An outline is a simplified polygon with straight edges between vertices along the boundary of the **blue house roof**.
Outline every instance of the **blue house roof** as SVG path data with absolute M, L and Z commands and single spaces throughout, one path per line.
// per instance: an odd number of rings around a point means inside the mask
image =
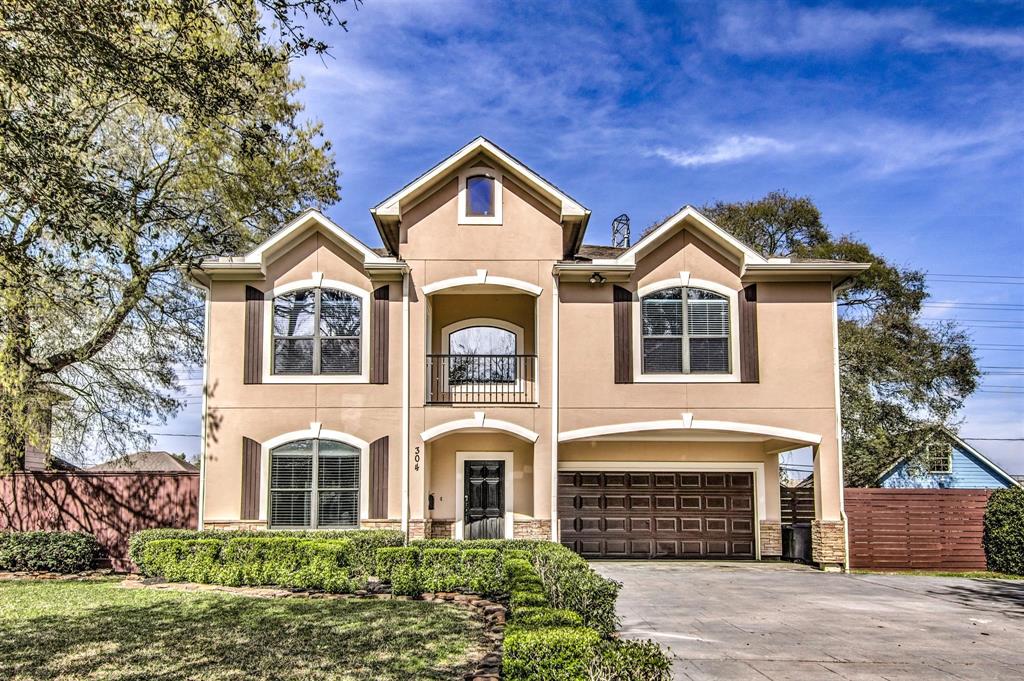
M 1014 487 L 1021 485 L 1014 478 L 952 432 L 946 431 L 952 445 L 950 473 L 923 473 L 909 470 L 907 458 L 903 458 L 879 477 L 876 486 L 888 488 L 940 488 L 963 489 L 990 489 Z

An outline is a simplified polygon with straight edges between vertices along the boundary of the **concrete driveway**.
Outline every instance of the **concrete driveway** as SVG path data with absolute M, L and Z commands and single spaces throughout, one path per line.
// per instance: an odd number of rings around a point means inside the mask
M 779 680 L 875 680 L 1024 679 L 1024 581 L 978 580 L 905 576 L 828 574 L 786 563 L 592 562 L 595 570 L 624 584 L 618 603 L 624 638 L 651 638 L 671 649 L 676 679 Z

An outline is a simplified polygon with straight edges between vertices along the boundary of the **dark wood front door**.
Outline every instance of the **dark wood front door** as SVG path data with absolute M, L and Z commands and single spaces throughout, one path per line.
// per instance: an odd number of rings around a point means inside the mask
M 558 481 L 558 512 L 561 542 L 586 557 L 657 558 L 708 558 L 751 559 L 755 557 L 754 479 L 750 472 L 559 472 Z
M 504 491 L 505 473 L 503 461 L 466 461 L 464 472 L 465 495 L 464 504 L 464 539 L 498 539 L 504 537 L 504 522 L 505 506 Z

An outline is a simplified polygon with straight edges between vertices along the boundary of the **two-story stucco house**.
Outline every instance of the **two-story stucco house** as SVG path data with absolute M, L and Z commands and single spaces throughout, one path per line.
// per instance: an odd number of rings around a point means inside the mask
M 207 260 L 192 276 L 208 290 L 205 429 L 200 516 L 204 527 L 295 528 L 401 528 L 411 537 L 523 537 L 558 540 L 587 556 L 762 558 L 781 554 L 778 454 L 797 447 L 813 447 L 816 492 L 815 559 L 828 567 L 844 563 L 845 541 L 837 399 L 836 290 L 867 265 L 764 257 L 687 206 L 628 249 L 582 245 L 590 214 L 586 208 L 496 145 L 479 137 L 370 210 L 385 248 L 372 250 L 316 211 L 305 212 L 248 255 Z

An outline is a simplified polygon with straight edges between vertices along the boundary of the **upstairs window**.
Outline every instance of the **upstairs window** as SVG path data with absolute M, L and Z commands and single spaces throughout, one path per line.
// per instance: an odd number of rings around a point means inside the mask
M 641 299 L 642 373 L 647 374 L 709 374 L 730 372 L 730 319 L 729 300 L 723 295 L 703 289 L 688 287 L 672 287 L 659 290 Z
M 362 318 L 361 298 L 344 291 L 326 288 L 310 288 L 277 296 L 273 303 L 273 373 L 279 375 L 359 375 L 360 369 Z
M 933 443 L 926 446 L 926 466 L 929 473 L 937 475 L 948 475 L 952 473 L 952 450 L 950 445 L 945 443 Z
M 269 525 L 275 528 L 328 528 L 343 529 L 359 527 L 359 507 L 360 451 L 349 444 L 329 440 L 307 439 L 288 443 L 275 448 L 271 452 Z
M 492 177 L 477 175 L 466 178 L 466 215 L 473 217 L 493 217 L 495 213 L 495 182 Z

